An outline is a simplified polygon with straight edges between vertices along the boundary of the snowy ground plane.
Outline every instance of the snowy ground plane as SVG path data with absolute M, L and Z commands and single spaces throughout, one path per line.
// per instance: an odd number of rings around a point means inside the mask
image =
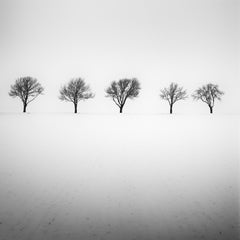
M 0 240 L 7 240 L 83 240 L 107 239 L 112 240 L 149 240 L 153 239 L 170 240 L 191 240 L 198 239 L 235 240 L 239 239 L 239 136 L 239 116 L 226 116 L 210 115 L 198 116 L 176 115 L 130 115 L 38 114 L 0 114 Z

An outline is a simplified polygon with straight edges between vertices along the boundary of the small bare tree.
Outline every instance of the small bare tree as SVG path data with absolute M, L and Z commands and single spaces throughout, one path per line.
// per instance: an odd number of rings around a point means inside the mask
M 67 85 L 63 86 L 60 90 L 60 94 L 59 99 L 63 101 L 65 101 L 72 102 L 74 105 L 74 113 L 77 113 L 78 102 L 81 100 L 84 100 L 95 97 L 94 96 L 94 94 L 90 92 L 90 87 L 87 85 L 86 84 L 84 80 L 80 78 L 77 78 L 75 79 L 70 80 L 70 81 Z
M 122 113 L 124 105 L 125 105 L 127 98 L 132 99 L 138 96 L 140 88 L 140 84 L 138 80 L 135 78 L 131 78 L 133 79 L 121 79 L 118 81 L 113 81 L 109 87 L 105 90 L 107 94 L 106 97 L 110 97 L 119 108 L 120 109 L 120 113 Z
M 213 109 L 216 100 L 221 100 L 221 96 L 225 93 L 221 91 L 220 91 L 217 85 L 210 83 L 209 83 L 197 89 L 192 96 L 194 100 L 199 100 L 199 99 L 204 102 L 209 106 L 210 111 L 211 115 L 213 113 Z
M 174 113 L 173 112 L 173 106 L 177 101 L 186 99 L 187 98 L 187 94 L 186 90 L 183 90 L 183 87 L 179 87 L 178 84 L 174 83 L 171 83 L 169 87 L 164 89 L 160 90 L 160 96 L 163 100 L 167 100 L 169 104 L 170 108 L 170 114 Z
M 40 85 L 42 84 L 38 83 L 37 79 L 28 76 L 26 77 L 22 77 L 17 79 L 13 85 L 11 85 L 9 95 L 10 96 L 16 98 L 14 97 L 19 97 L 21 100 L 23 104 L 23 112 L 26 112 L 27 105 L 31 102 L 38 96 L 41 94 L 43 94 L 44 88 Z

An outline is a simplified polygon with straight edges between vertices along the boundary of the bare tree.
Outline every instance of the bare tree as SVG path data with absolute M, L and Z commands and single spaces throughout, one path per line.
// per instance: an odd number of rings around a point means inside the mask
M 16 98 L 14 97 L 19 97 L 21 100 L 23 104 L 23 112 L 26 112 L 27 105 L 31 102 L 38 96 L 43 93 L 44 88 L 42 87 L 40 83 L 38 83 L 37 79 L 28 76 L 26 77 L 22 77 L 17 79 L 13 85 L 11 85 L 9 95 L 10 96 Z
M 170 114 L 172 114 L 173 110 L 173 106 L 177 101 L 186 99 L 187 98 L 187 94 L 186 90 L 183 90 L 183 87 L 179 87 L 178 84 L 174 83 L 171 83 L 169 87 L 164 89 L 160 90 L 160 96 L 163 100 L 167 100 L 169 104 L 170 108 Z
M 118 81 L 113 81 L 109 87 L 105 90 L 107 94 L 106 97 L 110 97 L 119 108 L 120 109 L 120 113 L 122 113 L 124 105 L 125 105 L 127 98 L 132 99 L 138 96 L 140 88 L 140 84 L 138 80 L 135 78 L 131 78 L 133 79 L 121 79 Z
M 211 115 L 213 113 L 213 109 L 216 100 L 221 100 L 221 96 L 225 93 L 221 91 L 220 91 L 217 85 L 210 83 L 209 83 L 197 89 L 192 96 L 194 100 L 199 100 L 199 99 L 204 102 L 209 106 L 210 111 Z
M 77 113 L 78 102 L 81 100 L 84 100 L 95 97 L 94 96 L 94 94 L 90 92 L 90 87 L 87 85 L 86 84 L 84 80 L 80 78 L 75 78 L 77 79 L 72 79 L 67 85 L 63 86 L 60 90 L 60 94 L 59 99 L 63 101 L 65 101 L 72 102 L 74 105 L 74 113 Z

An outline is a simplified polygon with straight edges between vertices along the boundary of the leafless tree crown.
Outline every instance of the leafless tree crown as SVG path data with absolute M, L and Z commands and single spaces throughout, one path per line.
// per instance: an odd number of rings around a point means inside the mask
M 140 84 L 138 80 L 135 78 L 131 78 L 133 79 L 121 79 L 118 81 L 113 81 L 110 86 L 106 89 L 106 93 L 107 93 L 106 97 L 111 97 L 114 102 L 120 109 L 120 112 L 122 112 L 122 110 L 125 104 L 127 99 L 132 99 L 138 96 L 140 88 Z
M 172 105 L 176 102 L 180 100 L 183 100 L 187 98 L 187 94 L 186 90 L 183 90 L 183 87 L 179 87 L 178 84 L 174 83 L 171 83 L 169 87 L 162 90 L 161 89 L 160 97 L 163 99 L 168 101 L 169 105 Z
M 81 100 L 89 99 L 94 97 L 94 94 L 90 92 L 90 87 L 87 85 L 86 84 L 84 80 L 80 78 L 75 78 L 77 79 L 72 79 L 67 85 L 63 86 L 60 90 L 60 97 L 59 95 L 60 100 L 67 101 L 75 103 L 77 103 Z
M 11 85 L 11 88 L 9 94 L 12 97 L 18 97 L 22 100 L 24 107 L 24 113 L 26 110 L 27 105 L 31 102 L 38 96 L 43 93 L 44 89 L 41 85 L 42 84 L 38 83 L 37 79 L 27 76 L 28 77 L 24 77 L 18 78 L 15 82 L 15 84 Z

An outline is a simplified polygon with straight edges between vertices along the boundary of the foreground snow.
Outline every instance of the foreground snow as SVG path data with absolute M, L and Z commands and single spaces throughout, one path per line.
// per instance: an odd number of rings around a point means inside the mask
M 15 240 L 81 239 L 85 240 L 100 239 L 118 240 L 133 239 L 164 239 L 188 240 L 199 239 L 238 239 L 239 221 L 238 186 L 239 162 L 239 118 L 226 116 L 196 116 L 164 115 L 152 116 L 130 115 L 97 116 L 93 115 L 53 114 L 0 114 L 0 240 Z

